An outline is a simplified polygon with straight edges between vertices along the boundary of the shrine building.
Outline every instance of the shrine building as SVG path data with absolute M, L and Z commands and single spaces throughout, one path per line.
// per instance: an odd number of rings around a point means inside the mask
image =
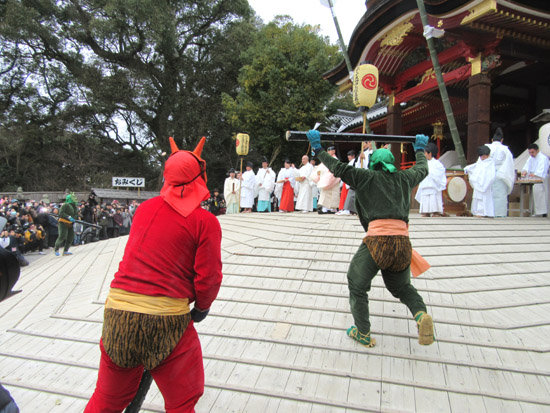
M 550 0 L 424 0 L 429 25 L 445 31 L 443 37 L 434 39 L 436 50 L 463 148 L 468 164 L 477 160 L 477 147 L 489 142 L 496 127 L 503 127 L 504 142 L 516 157 L 538 138 L 538 126 L 530 121 L 550 105 Z M 366 12 L 357 25 L 349 41 L 348 54 L 353 68 L 367 61 L 379 69 L 378 103 L 369 110 L 367 118 L 374 134 L 414 135 L 420 133 L 430 136 L 438 135 L 441 153 L 454 149 L 422 25 L 416 0 L 366 0 Z M 347 65 L 343 62 L 322 76 L 345 92 L 352 88 Z M 398 164 L 415 160 L 412 151 L 393 144 L 392 150 Z M 359 116 L 343 128 L 349 132 L 362 132 L 363 118 Z M 434 132 L 434 124 L 443 124 L 442 132 Z

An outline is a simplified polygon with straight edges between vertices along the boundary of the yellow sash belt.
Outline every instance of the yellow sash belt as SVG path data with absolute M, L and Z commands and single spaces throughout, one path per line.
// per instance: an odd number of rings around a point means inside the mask
M 115 309 L 139 313 L 154 315 L 161 315 L 165 316 L 172 315 L 180 315 L 190 313 L 189 298 L 176 298 L 160 296 L 150 296 L 126 291 L 121 289 L 111 288 L 105 303 L 105 308 Z
M 65 223 L 64 224 L 69 226 L 73 224 L 71 221 L 63 218 L 59 218 L 59 222 Z

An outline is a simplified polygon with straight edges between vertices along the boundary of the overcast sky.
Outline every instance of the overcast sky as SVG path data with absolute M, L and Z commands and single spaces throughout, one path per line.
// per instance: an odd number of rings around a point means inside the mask
M 319 24 L 321 28 L 321 34 L 330 37 L 331 43 L 336 44 L 338 38 L 332 15 L 329 8 L 322 5 L 320 0 L 279 0 L 275 1 L 267 0 L 248 0 L 250 5 L 263 20 L 265 24 L 269 22 L 277 15 L 289 15 L 293 18 L 294 22 L 299 24 L 304 23 L 313 25 Z M 366 11 L 365 0 L 333 0 L 335 14 L 338 20 L 344 41 L 347 47 L 352 33 L 360 19 Z

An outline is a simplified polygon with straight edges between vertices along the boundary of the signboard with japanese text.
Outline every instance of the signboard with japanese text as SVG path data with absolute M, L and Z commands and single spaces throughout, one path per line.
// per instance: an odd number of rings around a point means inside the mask
M 112 186 L 115 187 L 136 187 L 141 188 L 145 187 L 145 178 L 123 177 L 112 177 Z

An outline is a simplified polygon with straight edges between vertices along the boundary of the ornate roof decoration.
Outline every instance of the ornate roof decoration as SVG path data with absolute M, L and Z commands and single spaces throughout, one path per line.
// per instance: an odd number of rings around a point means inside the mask
M 483 57 L 495 52 L 488 45 L 495 47 L 501 40 L 510 43 L 509 49 L 513 51 L 519 48 L 550 48 L 550 1 L 532 0 L 441 0 L 433 1 L 427 0 L 426 5 L 430 24 L 445 30 L 445 41 L 456 42 L 460 39 L 470 49 L 464 51 L 464 60 L 475 57 L 481 51 L 485 52 Z M 422 24 L 414 1 L 387 0 L 371 1 L 368 10 L 358 24 L 350 40 L 348 49 L 352 66 L 367 60 L 379 68 L 381 84 L 402 71 L 406 57 L 416 52 L 418 48 L 425 45 L 425 40 L 422 35 Z M 323 75 L 326 79 L 344 89 L 349 82 L 349 77 L 344 62 Z

